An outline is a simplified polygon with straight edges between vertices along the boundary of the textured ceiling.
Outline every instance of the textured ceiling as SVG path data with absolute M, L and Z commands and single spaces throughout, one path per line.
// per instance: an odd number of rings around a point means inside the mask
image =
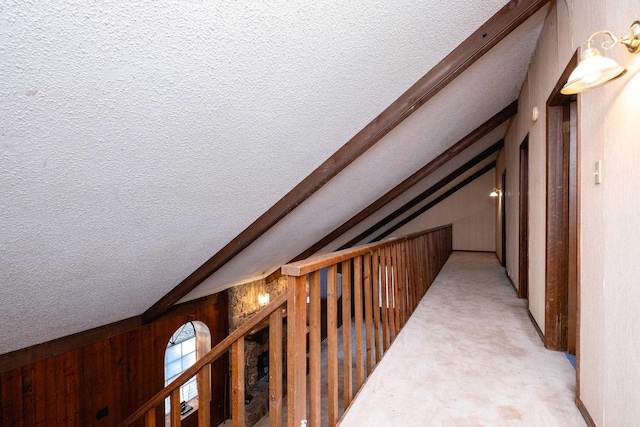
M 355 0 L 328 5 L 320 2 L 204 2 L 152 1 L 99 3 L 9 0 L 0 4 L 0 178 L 4 194 L 0 200 L 0 353 L 81 331 L 142 313 L 276 202 L 506 3 L 502 0 L 432 2 L 401 0 L 392 3 Z M 402 180 L 517 97 L 543 18 L 540 13 L 481 60 L 290 215 L 192 293 L 187 299 L 210 293 L 278 266 L 306 248 Z

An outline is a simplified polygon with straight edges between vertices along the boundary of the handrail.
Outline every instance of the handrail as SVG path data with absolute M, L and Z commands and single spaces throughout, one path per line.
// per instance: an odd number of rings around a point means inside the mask
M 324 418 L 330 427 L 338 425 L 342 410 L 347 410 L 368 377 L 392 344 L 426 292 L 452 251 L 452 224 L 442 226 L 397 238 L 356 247 L 291 263 L 281 267 L 281 273 L 289 278 L 289 308 L 295 308 L 295 316 L 290 312 L 287 366 L 290 368 L 287 425 L 296 427 L 304 423 L 310 427 L 320 427 Z M 321 350 L 322 330 L 326 331 L 326 355 Z M 326 268 L 326 283 L 321 283 L 320 270 Z M 321 369 L 321 361 L 326 357 L 327 370 Z M 321 288 L 326 289 L 326 295 L 321 299 Z M 343 324 L 338 324 L 341 311 Z M 342 340 L 342 353 L 338 350 Z M 343 375 L 340 382 L 340 369 Z M 326 396 L 323 390 L 326 383 Z
M 281 268 L 282 275 L 296 276 L 301 276 L 328 266 L 334 264 L 338 263 L 369 252 L 391 244 L 409 240 L 424 235 L 453 226 L 451 223 L 427 230 L 414 233 L 397 238 L 393 238 L 380 242 L 365 244 L 327 254 L 315 256 L 302 260 L 284 265 Z
M 123 421 L 119 426 L 124 427 L 129 426 L 143 416 L 150 410 L 160 404 L 176 390 L 202 369 L 202 368 L 216 360 L 231 348 L 232 344 L 244 336 L 259 323 L 287 302 L 288 296 L 286 292 L 276 298 L 269 304 L 261 309 L 253 316 L 233 332 L 221 341 L 210 351 L 163 389 L 156 394 L 142 406 Z
M 269 419 L 271 427 L 281 427 L 283 420 L 283 320 L 278 310 L 286 305 L 288 318 L 286 339 L 287 425 L 295 427 L 307 423 L 311 427 L 319 427 L 321 423 L 321 384 L 324 380 L 320 370 L 322 330 L 326 325 L 327 339 L 327 412 L 330 427 L 337 425 L 342 410 L 347 408 L 406 323 L 452 251 L 452 224 L 442 226 L 401 237 L 348 249 L 288 264 L 280 268 L 288 283 L 288 289 L 256 313 L 174 380 L 118 425 L 126 427 L 144 418 L 146 427 L 156 426 L 157 408 L 169 396 L 171 400 L 171 426 L 180 426 L 180 387 L 194 376 L 198 375 L 199 400 L 198 425 L 209 425 L 210 376 L 209 365 L 227 352 L 231 352 L 231 419 L 234 427 L 245 426 L 244 396 L 245 390 L 245 338 L 256 326 L 269 318 Z M 326 267 L 326 315 L 321 314 L 320 270 Z M 339 329 L 338 320 L 340 311 L 344 320 L 342 327 L 343 350 L 340 364 L 338 355 Z M 341 407 L 338 384 L 339 368 L 343 371 L 344 382 Z M 342 297 L 338 298 L 339 285 Z

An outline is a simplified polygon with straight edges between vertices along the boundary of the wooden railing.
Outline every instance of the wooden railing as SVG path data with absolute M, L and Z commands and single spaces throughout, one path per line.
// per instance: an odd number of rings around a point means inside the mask
M 327 425 L 336 426 L 341 414 L 339 408 L 348 408 L 355 395 L 395 339 L 451 253 L 452 249 L 452 227 L 449 225 L 397 239 L 345 250 L 282 266 L 282 273 L 289 277 L 289 298 L 307 294 L 307 282 L 309 295 L 308 318 L 308 353 L 309 367 L 308 426 L 315 427 L 321 426 L 321 385 L 327 383 Z M 305 336 L 307 321 L 307 308 L 298 298 L 300 305 L 296 307 L 295 321 L 289 323 L 289 365 L 294 372 L 289 381 L 288 426 L 300 426 L 302 420 L 307 420 L 306 371 L 307 347 Z M 328 355 L 327 378 L 321 378 L 321 332 L 322 328 L 320 271 L 327 268 L 327 305 L 326 324 Z M 342 367 L 339 360 L 338 309 L 342 313 Z M 340 396 L 339 371 L 341 367 L 343 379 Z M 339 281 L 341 285 L 341 308 L 338 302 Z
M 282 266 L 282 273 L 288 276 L 288 290 L 258 312 L 119 425 L 129 426 L 144 418 L 145 427 L 155 426 L 160 414 L 156 409 L 169 396 L 171 403 L 171 427 L 180 426 L 180 387 L 192 377 L 198 374 L 198 426 L 209 426 L 210 364 L 228 351 L 231 351 L 231 410 L 233 427 L 245 426 L 244 402 L 245 380 L 244 357 L 244 337 L 268 318 L 269 326 L 269 419 L 271 427 L 281 426 L 283 422 L 283 309 L 287 309 L 287 426 L 301 426 L 306 419 L 310 427 L 319 427 L 321 423 L 321 386 L 327 383 L 328 425 L 334 426 L 405 324 L 452 251 L 452 229 L 449 225 L 393 240 L 370 244 Z M 327 378 L 321 376 L 321 348 L 323 323 L 326 328 L 328 352 Z M 321 314 L 321 270 L 327 268 L 326 295 L 326 317 Z M 339 359 L 339 310 L 342 315 L 342 365 Z M 342 369 L 343 383 L 338 385 L 339 369 Z M 307 399 L 307 380 L 310 394 Z M 307 376 L 307 355 L 309 367 Z

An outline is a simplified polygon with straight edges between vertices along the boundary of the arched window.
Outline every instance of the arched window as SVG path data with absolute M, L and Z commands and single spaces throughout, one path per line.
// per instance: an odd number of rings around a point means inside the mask
M 164 366 L 165 378 L 165 386 L 169 384 L 179 376 L 183 372 L 193 365 L 196 361 L 210 350 L 210 335 L 209 330 L 206 325 L 201 322 L 188 322 L 178 328 L 174 333 L 168 342 L 165 354 Z M 197 380 L 195 375 L 183 385 L 180 389 L 181 402 L 187 402 L 198 397 L 198 393 Z M 170 414 L 170 400 L 166 398 L 165 405 L 165 413 Z M 185 413 L 192 408 L 185 406 Z

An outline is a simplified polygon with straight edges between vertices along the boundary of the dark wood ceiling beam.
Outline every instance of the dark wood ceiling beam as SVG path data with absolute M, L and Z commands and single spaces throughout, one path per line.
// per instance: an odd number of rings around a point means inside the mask
M 370 243 L 376 242 L 386 237 L 403 226 L 407 224 L 433 207 L 455 193 L 459 190 L 497 166 L 495 161 L 494 161 L 450 189 L 430 202 L 426 205 L 381 234 L 369 242 Z
M 173 289 L 142 314 L 143 322 L 147 323 L 155 319 L 257 239 L 336 175 L 437 93 L 542 7 L 551 0 L 512 0 L 494 15 L 457 47 L 348 142 L 268 210 Z
M 497 142 L 454 171 L 438 182 L 430 187 L 378 222 L 342 246 L 337 250 L 342 250 L 351 247 L 370 235 L 376 232 L 386 225 L 426 199 L 462 175 L 481 162 L 485 160 L 498 151 L 504 146 L 504 138 Z
M 307 258 L 315 253 L 333 241 L 403 193 L 460 153 L 478 141 L 483 137 L 516 114 L 518 106 L 516 101 L 505 108 L 467 135 L 415 173 L 406 179 L 384 195 L 307 249 L 292 260 L 292 262 Z

